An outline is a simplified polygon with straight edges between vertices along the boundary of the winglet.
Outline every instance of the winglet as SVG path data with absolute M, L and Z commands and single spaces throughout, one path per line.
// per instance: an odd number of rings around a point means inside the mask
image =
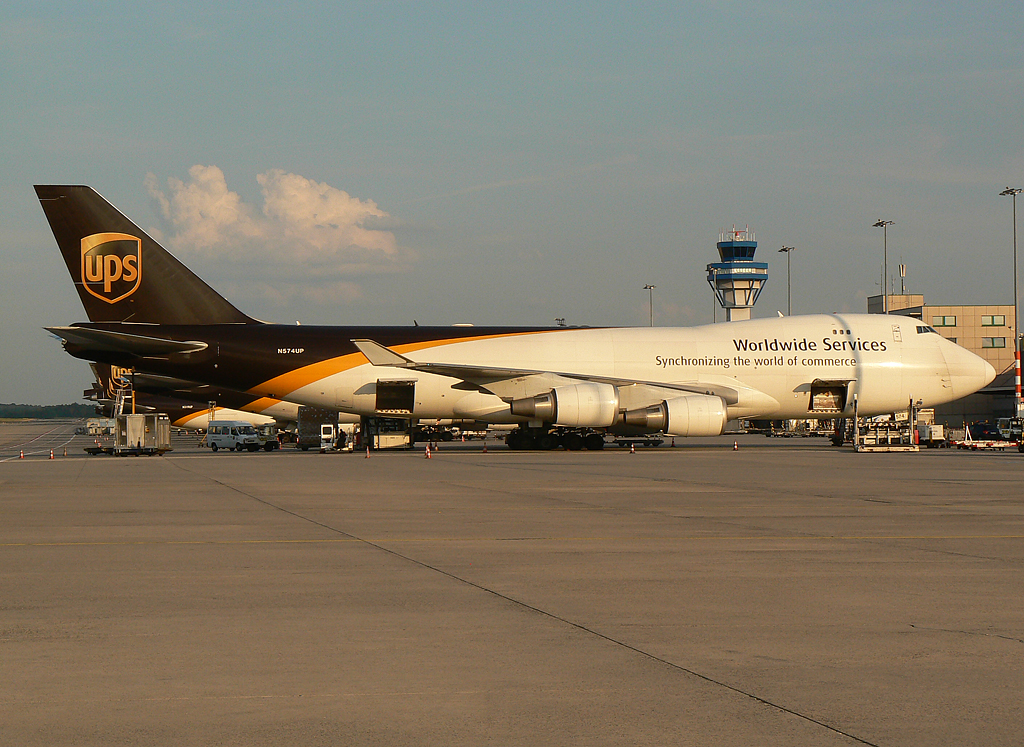
M 373 366 L 386 366 L 407 368 L 413 366 L 415 362 L 374 341 L 366 339 L 353 339 L 351 341 Z

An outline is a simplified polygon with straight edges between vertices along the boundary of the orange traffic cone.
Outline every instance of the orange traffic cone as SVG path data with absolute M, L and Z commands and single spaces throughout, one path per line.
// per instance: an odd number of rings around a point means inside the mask
M 370 458 L 370 449 L 369 445 L 367 445 L 366 450 L 366 457 L 364 458 Z
M 733 450 L 736 451 L 738 450 L 738 441 L 735 441 L 734 439 L 734 443 Z
M 426 446 L 425 451 L 425 458 L 427 459 L 432 459 L 430 446 L 429 442 Z
M 635 444 L 630 443 L 630 452 L 631 454 L 635 454 Z
M 65 445 L 63 456 L 66 457 L 67 455 L 67 448 Z
M 24 453 L 23 448 L 20 452 L 20 456 L 19 457 L 20 459 L 24 459 Z
M 54 456 L 53 449 L 50 449 L 49 459 L 54 459 Z
M 487 446 L 486 441 L 483 445 L 483 448 L 482 453 L 487 453 Z

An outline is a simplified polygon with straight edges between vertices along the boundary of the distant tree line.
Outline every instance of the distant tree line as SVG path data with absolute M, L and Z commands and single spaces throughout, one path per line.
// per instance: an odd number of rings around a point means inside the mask
M 49 419 L 86 418 L 94 416 L 96 412 L 96 406 L 83 404 L 67 404 L 47 406 L 16 404 L 0 404 L 0 418 L 17 419 Z

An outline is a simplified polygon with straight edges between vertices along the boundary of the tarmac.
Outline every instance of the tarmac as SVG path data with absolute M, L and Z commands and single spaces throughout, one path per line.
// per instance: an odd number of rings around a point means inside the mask
M 212 453 L 181 437 L 164 457 L 85 456 L 91 437 L 73 436 L 74 423 L 0 423 L 0 743 L 15 745 L 187 744 L 192 745 L 1021 745 L 1024 714 L 1024 454 L 938 450 L 907 454 L 861 454 L 815 439 L 720 438 L 676 441 L 677 447 L 514 453 L 495 442 L 444 445 L 427 461 L 422 450 L 382 453 Z

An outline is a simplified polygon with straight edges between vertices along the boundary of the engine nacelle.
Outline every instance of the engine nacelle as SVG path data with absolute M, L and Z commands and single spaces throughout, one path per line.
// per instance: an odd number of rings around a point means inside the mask
M 625 424 L 657 431 L 661 431 L 668 435 L 683 436 L 711 436 L 720 435 L 724 430 L 727 420 L 726 405 L 720 397 L 709 395 L 693 394 L 665 400 L 658 404 L 643 409 L 628 411 L 625 415 Z
M 511 401 L 511 414 L 569 427 L 609 427 L 617 420 L 619 399 L 617 389 L 608 383 L 587 383 L 556 387 L 545 394 Z

